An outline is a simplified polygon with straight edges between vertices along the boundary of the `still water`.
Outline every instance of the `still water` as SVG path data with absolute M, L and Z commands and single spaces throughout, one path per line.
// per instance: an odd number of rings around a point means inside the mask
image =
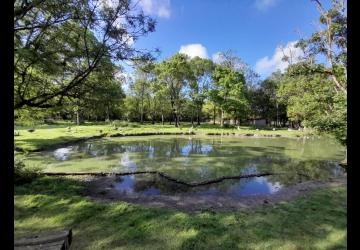
M 43 167 L 44 171 L 61 172 L 126 172 L 152 170 L 160 171 L 177 179 L 187 182 L 199 182 L 221 177 L 268 172 L 283 173 L 282 175 L 276 175 L 234 180 L 227 180 L 214 184 L 197 187 L 190 187 L 168 180 L 157 175 L 146 174 L 122 176 L 114 186 L 118 191 L 129 194 L 158 195 L 162 194 L 189 193 L 196 195 L 219 195 L 242 196 L 275 193 L 283 187 L 307 180 L 325 180 L 330 177 L 336 177 L 342 175 L 342 170 L 336 162 L 343 160 L 345 153 L 344 148 L 333 141 L 328 139 L 312 138 L 306 139 L 235 137 L 201 136 L 147 136 L 141 137 L 117 138 L 93 140 L 50 151 L 32 154 L 28 158 L 28 163 Z

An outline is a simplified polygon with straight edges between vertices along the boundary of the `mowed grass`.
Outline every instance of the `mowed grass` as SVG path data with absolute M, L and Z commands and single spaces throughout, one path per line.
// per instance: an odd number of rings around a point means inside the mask
M 291 202 L 286 202 L 276 205 L 265 205 L 259 208 L 224 212 L 208 210 L 190 213 L 164 209 L 151 209 L 122 202 L 102 203 L 81 196 L 84 186 L 80 179 L 73 177 L 62 178 L 48 177 L 41 177 L 29 184 L 15 187 L 14 208 L 14 222 L 16 238 L 44 231 L 67 228 L 73 228 L 73 241 L 71 249 L 346 249 L 346 210 L 347 199 L 346 188 L 341 187 L 322 189 Z
M 134 123 L 130 123 L 125 126 L 118 126 L 115 130 L 114 125 L 102 123 L 89 123 L 79 126 L 75 126 L 68 123 L 67 124 L 47 125 L 37 125 L 34 132 L 28 132 L 29 127 L 16 126 L 15 131 L 19 133 L 14 139 L 15 146 L 26 151 L 41 150 L 54 145 L 66 142 L 70 142 L 78 139 L 101 135 L 108 136 L 116 134 L 131 135 L 139 135 L 153 133 L 157 134 L 166 133 L 188 133 L 191 126 L 191 124 L 183 124 L 178 128 L 174 127 L 174 125 L 148 124 L 142 125 Z M 236 125 L 228 128 L 222 128 L 218 125 L 207 124 L 203 124 L 192 129 L 192 132 L 196 134 L 212 134 L 219 133 L 239 135 L 254 134 L 261 136 L 264 135 L 279 135 L 285 137 L 294 137 L 305 136 L 311 134 L 311 131 L 302 131 L 294 130 L 290 131 L 286 128 L 278 129 L 274 131 L 268 128 L 258 128 L 258 131 L 255 127 L 241 126 L 239 130 Z M 72 127 L 69 131 L 68 127 Z

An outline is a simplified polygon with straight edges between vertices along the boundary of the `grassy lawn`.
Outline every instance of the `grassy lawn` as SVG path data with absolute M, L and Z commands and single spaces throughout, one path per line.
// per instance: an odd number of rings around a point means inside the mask
M 103 203 L 92 201 L 80 195 L 84 187 L 80 179 L 70 178 L 41 177 L 29 184 L 15 187 L 15 195 L 14 199 L 15 213 L 14 223 L 15 229 L 15 236 L 19 237 L 50 229 L 73 228 L 74 235 L 72 249 L 346 249 L 346 203 L 347 199 L 345 187 L 331 188 L 319 190 L 307 196 L 291 202 L 284 202 L 280 204 L 229 212 L 202 211 L 195 213 L 190 213 L 161 209 L 151 209 L 129 204 L 123 202 Z
M 81 195 L 85 186 L 81 178 L 71 177 L 40 177 L 31 183 L 15 186 L 14 207 L 14 222 L 16 238 L 33 234 L 38 232 L 72 227 L 74 235 L 72 249 L 346 249 L 346 224 L 347 205 L 346 187 L 341 187 L 321 189 L 306 196 L 290 202 L 284 202 L 277 205 L 266 205 L 252 209 L 246 209 L 234 211 L 214 211 L 206 210 L 193 213 L 189 213 L 166 209 L 147 208 L 122 202 L 103 203 L 91 200 Z M 127 124 L 116 129 L 110 124 L 86 124 L 68 129 L 70 124 L 38 125 L 33 133 L 28 132 L 26 127 L 15 127 L 20 134 L 14 137 L 15 146 L 31 151 L 74 140 L 103 134 L 107 136 L 120 133 L 126 135 L 153 133 L 185 133 L 189 131 L 190 123 L 177 128 L 171 125 L 149 125 Z M 311 132 L 265 129 L 246 127 L 221 128 L 217 125 L 205 124 L 193 129 L 196 134 L 223 133 L 270 135 L 280 135 L 284 137 L 308 136 Z
M 103 134 L 106 136 L 117 134 L 132 135 L 136 134 L 139 135 L 149 133 L 188 133 L 191 126 L 191 124 L 183 124 L 180 128 L 176 128 L 172 125 L 163 125 L 159 124 L 153 125 L 142 125 L 133 123 L 120 126 L 115 130 L 114 126 L 105 123 L 99 124 L 89 123 L 78 126 L 71 126 L 70 124 L 42 125 L 36 126 L 34 132 L 28 132 L 29 127 L 16 126 L 16 132 L 19 132 L 19 135 L 14 137 L 15 146 L 29 151 L 41 149 L 64 142 L 68 142 L 79 139 Z M 260 128 L 257 130 L 253 127 L 240 126 L 240 130 L 236 127 L 222 128 L 218 125 L 204 124 L 197 127 L 192 130 L 195 134 L 228 133 L 238 135 L 253 134 L 260 135 L 279 135 L 285 137 L 294 137 L 308 135 L 310 131 L 307 132 L 294 130 L 289 131 L 285 128 L 275 130 Z M 68 129 L 69 125 L 72 129 Z

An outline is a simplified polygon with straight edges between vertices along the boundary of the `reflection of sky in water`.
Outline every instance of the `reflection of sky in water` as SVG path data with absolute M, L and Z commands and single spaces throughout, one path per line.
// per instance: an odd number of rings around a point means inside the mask
M 230 185 L 226 185 L 227 180 L 220 183 L 197 187 L 189 188 L 184 192 L 197 196 L 223 196 L 240 197 L 252 195 L 269 194 L 274 194 L 282 188 L 282 185 L 277 182 L 275 183 L 268 181 L 266 177 L 256 177 L 254 178 L 244 179 L 234 182 Z M 140 177 L 137 175 L 130 175 L 128 176 L 122 176 L 120 181 L 115 184 L 115 189 L 121 193 L 132 194 L 138 194 L 150 196 L 156 195 L 173 194 L 175 189 L 171 186 L 176 184 L 162 178 L 158 179 L 152 179 L 154 176 L 147 176 L 144 180 L 144 176 Z M 137 182 L 140 182 L 141 190 L 135 190 Z
M 209 189 L 205 191 L 201 191 L 194 193 L 200 196 L 204 195 L 221 196 L 225 195 L 233 197 L 239 197 L 253 195 L 257 195 L 274 194 L 282 188 L 282 185 L 278 183 L 272 183 L 268 181 L 266 177 L 253 177 L 255 178 L 244 179 L 240 180 L 232 185 L 228 187 L 224 190 L 216 186 L 209 186 Z
M 151 158 L 155 158 L 154 157 L 155 148 L 152 146 L 150 146 L 148 150 L 149 151 L 148 158 L 153 159 Z
M 185 156 L 189 156 L 192 153 L 200 153 L 206 155 L 212 151 L 213 149 L 212 145 L 208 144 L 202 144 L 198 145 L 188 144 L 181 148 L 181 155 Z
M 332 169 L 332 170 L 334 177 L 338 177 L 343 175 L 344 171 L 344 169 L 338 164 L 336 164 L 336 167 Z
M 130 160 L 129 155 L 126 151 L 122 156 L 121 160 L 120 161 L 120 165 L 125 166 L 128 170 L 135 171 L 136 171 L 137 167 L 136 163 L 134 161 Z
M 54 156 L 56 160 L 65 161 L 63 160 L 68 160 L 72 151 L 72 147 L 69 147 L 65 148 L 61 148 L 57 149 L 53 152 L 53 156 Z
M 245 183 L 245 185 L 241 187 L 240 183 L 235 186 L 231 187 L 228 192 L 228 193 L 233 194 L 236 196 L 250 195 L 257 194 L 272 194 L 278 191 L 281 187 L 282 186 L 278 183 L 273 184 L 273 183 L 266 181 L 268 180 L 264 177 L 257 177 L 253 178 L 249 181 Z
M 212 147 L 211 145 L 207 144 L 203 144 L 201 147 L 201 151 L 203 154 L 207 154 L 211 152 L 213 148 Z
M 278 181 L 284 185 L 290 185 L 300 180 L 294 176 L 298 173 L 309 174 L 310 178 L 317 179 L 324 179 L 331 177 L 342 176 L 342 167 L 336 167 L 336 154 L 342 151 L 332 147 L 324 149 L 328 144 L 324 142 L 314 140 L 313 144 L 304 146 L 296 140 L 286 139 L 273 139 L 239 138 L 228 140 L 223 139 L 223 143 L 220 147 L 222 138 L 214 137 L 208 139 L 168 137 L 161 139 L 139 139 L 128 141 L 124 139 L 96 140 L 75 144 L 70 147 L 59 148 L 44 155 L 58 162 L 51 162 L 51 168 L 64 168 L 64 171 L 96 171 L 99 165 L 99 171 L 118 172 L 127 172 L 139 170 L 157 170 L 188 181 L 200 181 L 225 176 L 253 174 L 259 172 L 289 172 L 289 177 L 272 177 L 267 178 L 274 182 Z M 252 182 L 241 181 L 241 189 L 245 190 L 237 193 L 238 188 L 234 188 L 233 194 L 237 195 L 249 189 L 259 192 L 272 192 L 270 183 L 267 190 L 264 181 L 255 183 L 253 178 Z M 208 189 L 215 190 L 217 186 L 213 186 Z M 299 153 L 302 149 L 306 149 L 303 153 Z M 46 157 L 40 159 L 46 161 Z M 236 186 L 234 181 L 231 185 Z M 158 192 L 153 190 L 149 193 Z M 229 184 L 220 186 L 231 186 Z M 227 187 L 228 191 L 232 189 Z
M 118 191 L 129 194 L 133 194 L 134 192 L 134 187 L 135 183 L 134 179 L 135 177 L 130 175 L 128 176 L 123 176 L 121 177 L 121 181 L 117 182 L 115 186 Z
M 186 156 L 188 156 L 189 155 L 192 148 L 190 144 L 187 145 L 183 147 L 182 147 L 181 151 L 181 155 Z

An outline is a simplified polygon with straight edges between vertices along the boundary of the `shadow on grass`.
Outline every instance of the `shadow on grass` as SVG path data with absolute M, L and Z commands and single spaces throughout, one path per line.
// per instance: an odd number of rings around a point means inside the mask
M 278 249 L 282 247 L 294 249 L 346 249 L 346 190 L 343 188 L 320 190 L 310 196 L 290 203 L 258 208 L 254 210 L 243 210 L 235 212 L 222 212 L 204 211 L 196 213 L 187 213 L 163 209 L 149 209 L 122 202 L 104 203 L 92 201 L 80 195 L 85 187 L 79 179 L 69 178 L 42 177 L 29 184 L 15 187 L 15 236 L 27 235 L 55 228 L 73 228 L 74 234 L 73 249 L 112 249 L 116 247 L 123 249 L 271 249 Z

